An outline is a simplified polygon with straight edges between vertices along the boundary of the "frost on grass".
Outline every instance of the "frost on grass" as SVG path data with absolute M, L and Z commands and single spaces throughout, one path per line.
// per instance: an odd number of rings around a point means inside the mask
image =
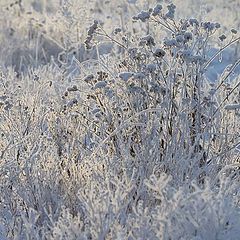
M 225 109 L 230 110 L 239 110 L 240 108 L 240 104 L 227 104 L 229 105 L 225 105 Z
M 216 4 L 200 5 L 200 1 L 174 1 L 175 5 L 166 1 L 106 1 L 102 0 L 85 2 L 77 0 L 55 1 L 4 1 L 0 2 L 0 191 L 0 239 L 82 239 L 149 239 L 153 240 L 198 239 L 238 239 L 240 235 L 240 173 L 239 157 L 240 123 L 239 34 L 236 25 L 238 2 L 218 0 Z
M 130 72 L 123 72 L 119 74 L 119 78 L 126 82 L 127 81 L 134 76 L 134 73 Z

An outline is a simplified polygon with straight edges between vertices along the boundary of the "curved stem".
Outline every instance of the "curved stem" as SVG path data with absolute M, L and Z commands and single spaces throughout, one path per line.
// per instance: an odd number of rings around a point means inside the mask
M 205 65 L 204 64 L 203 70 L 207 70 L 206 69 L 217 56 L 221 53 L 228 47 L 234 43 L 239 41 L 240 39 L 240 37 L 239 37 L 235 39 L 234 39 L 227 44 L 223 47 L 210 58 Z

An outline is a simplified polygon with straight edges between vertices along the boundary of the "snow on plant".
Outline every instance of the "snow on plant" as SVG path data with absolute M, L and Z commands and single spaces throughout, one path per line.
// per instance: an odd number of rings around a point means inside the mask
M 7 45 L 7 32 L 5 28 L 1 41 L 0 104 L 0 190 L 0 239 L 237 239 L 239 235 L 239 130 L 239 57 L 235 54 L 226 68 L 214 79 L 209 77 L 209 72 L 216 62 L 223 59 L 239 42 L 238 32 L 233 28 L 227 35 L 218 22 L 203 21 L 195 18 L 183 19 L 176 17 L 178 9 L 173 3 L 151 5 L 143 1 L 119 1 L 119 6 L 126 10 L 126 19 L 118 19 L 117 14 L 104 21 L 109 11 L 116 13 L 120 10 L 112 2 L 92 1 L 91 5 L 92 19 L 84 18 L 78 14 L 82 5 L 78 1 L 65 0 L 49 10 L 47 0 L 43 6 L 32 2 L 32 13 L 26 13 L 27 6 L 20 1 L 11 6 L 24 18 L 20 26 L 15 26 L 16 32 Z M 10 27 L 17 22 L 16 12 L 12 11 Z M 32 14 L 41 24 L 33 24 Z M 210 55 L 209 51 L 218 46 L 218 50 Z M 26 49 L 25 53 L 20 55 L 18 50 Z M 23 38 L 25 32 L 29 33 L 28 39 Z M 11 48 L 19 37 L 18 45 Z M 58 13 L 52 16 L 51 11 Z M 15 56 L 10 63 L 11 56 Z

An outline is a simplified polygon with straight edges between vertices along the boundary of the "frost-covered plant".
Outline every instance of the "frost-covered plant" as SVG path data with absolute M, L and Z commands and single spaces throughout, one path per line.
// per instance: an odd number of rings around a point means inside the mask
M 228 60 L 227 66 L 213 74 L 213 68 L 227 56 L 239 41 L 238 31 L 232 29 L 230 34 L 225 34 L 219 23 L 193 19 L 178 19 L 176 6 L 172 3 L 151 5 L 151 1 L 118 1 L 119 6 L 114 5 L 115 1 L 92 1 L 88 10 L 92 14 L 89 19 L 85 18 L 78 1 L 66 0 L 49 9 L 50 1 L 32 3 L 32 14 L 26 12 L 27 6 L 20 1 L 14 4 L 11 26 L 18 21 L 17 13 L 24 17 L 7 45 L 5 30 L 0 47 L 2 56 L 10 57 L 16 49 L 26 47 L 27 58 L 17 52 L 12 62 L 1 60 L 0 87 L 0 239 L 236 239 L 239 235 L 239 118 L 239 62 L 236 52 Z M 39 26 L 30 16 L 44 18 Z M 45 43 L 53 43 L 47 51 Z M 28 40 L 24 38 L 24 32 L 29 33 Z M 108 18 L 109 12 L 116 14 Z M 120 14 L 123 8 L 127 14 Z M 89 60 L 84 57 L 85 52 Z
M 205 74 L 214 59 L 227 47 L 239 41 L 239 37 L 232 38 L 227 45 L 222 47 L 210 60 L 207 54 L 212 36 L 216 33 L 220 26 L 218 23 L 200 22 L 196 19 L 182 20 L 178 21 L 174 20 L 175 6 L 171 4 L 167 6 L 167 12 L 163 12 L 163 7 L 158 4 L 153 8 L 139 13 L 132 19 L 144 22 L 148 21 L 159 26 L 164 26 L 171 36 L 162 41 L 154 34 L 134 39 L 132 44 L 127 38 L 121 42 L 112 38 L 101 28 L 90 28 L 89 38 L 99 34 L 98 30 L 102 32 L 101 34 L 123 49 L 123 57 L 119 66 L 119 70 L 115 71 L 114 75 L 109 77 L 109 84 L 105 81 L 96 83 L 96 87 L 101 86 L 99 90 L 95 91 L 92 98 L 95 103 L 103 112 L 101 120 L 106 117 L 111 120 L 111 125 L 115 125 L 113 115 L 105 105 L 112 103 L 118 106 L 115 111 L 120 111 L 121 118 L 120 122 L 124 125 L 124 119 L 131 122 L 135 115 L 139 123 L 148 125 L 151 121 L 151 128 L 155 128 L 155 135 L 149 132 L 144 134 L 141 128 L 134 133 L 138 139 L 133 143 L 129 143 L 129 131 L 126 138 L 133 155 L 135 155 L 134 148 L 139 147 L 145 152 L 148 148 L 147 136 L 152 139 L 155 144 L 154 149 L 161 149 L 158 162 L 167 171 L 177 178 L 177 182 L 186 180 L 198 175 L 200 182 L 207 175 L 217 174 L 205 169 L 210 169 L 213 155 L 211 147 L 222 133 L 222 126 L 218 125 L 224 118 L 224 111 L 223 106 L 226 100 L 237 101 L 233 92 L 237 93 L 238 83 L 234 85 L 224 98 L 220 89 L 239 63 L 238 61 L 230 67 L 228 74 L 220 78 L 219 82 L 210 83 Z M 232 140 L 236 144 L 239 136 L 233 133 Z M 111 126 L 112 131 L 116 130 L 122 125 L 118 122 L 116 126 Z M 114 90 L 120 86 L 123 90 L 114 95 Z M 111 98 L 107 94 L 111 88 Z M 227 149 L 219 149 L 221 153 Z M 119 138 L 116 133 L 114 138 Z

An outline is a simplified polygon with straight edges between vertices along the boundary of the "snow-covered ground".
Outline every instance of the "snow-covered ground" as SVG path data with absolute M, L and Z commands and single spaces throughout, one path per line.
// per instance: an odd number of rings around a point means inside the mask
M 158 239 L 170 240 L 180 239 L 193 240 L 239 239 L 240 233 L 240 165 L 240 34 L 240 2 L 236 0 L 156 0 L 20 0 L 16 1 L 0 0 L 0 240 L 15 239 L 64 239 L 68 240 L 109 239 Z

